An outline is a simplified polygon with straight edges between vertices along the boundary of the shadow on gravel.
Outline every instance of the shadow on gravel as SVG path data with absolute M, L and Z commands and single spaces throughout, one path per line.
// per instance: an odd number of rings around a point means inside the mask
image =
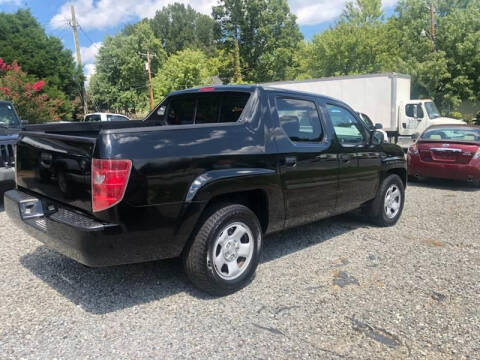
M 463 181 L 459 181 L 446 179 L 442 179 L 428 178 L 429 179 L 415 180 L 416 181 L 409 180 L 408 186 L 426 188 L 431 188 L 445 190 L 461 191 L 470 192 L 480 191 L 480 187 L 478 187 L 472 183 L 470 183 Z
M 126 265 L 103 268 L 89 268 L 59 254 L 44 246 L 40 246 L 32 252 L 21 257 L 20 261 L 23 266 L 62 295 L 88 312 L 95 314 L 104 314 L 146 303 L 174 295 L 185 291 L 196 298 L 207 300 L 212 298 L 192 286 L 184 274 L 181 259 L 164 260 L 139 264 Z M 353 213 L 284 231 L 267 237 L 264 243 L 263 262 L 268 262 L 334 238 L 344 233 L 369 225 L 358 215 Z

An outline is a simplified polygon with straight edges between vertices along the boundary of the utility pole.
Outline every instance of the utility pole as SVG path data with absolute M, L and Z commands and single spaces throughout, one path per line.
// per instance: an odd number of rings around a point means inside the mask
M 436 34 L 435 21 L 435 11 L 434 4 L 433 0 L 430 3 L 430 7 L 431 25 L 431 37 L 434 49 L 435 51 L 435 38 Z
M 149 86 L 150 100 L 150 110 L 153 110 L 154 106 L 153 86 L 152 85 L 151 65 L 151 57 L 152 55 L 148 49 L 146 54 L 142 53 L 139 54 L 145 56 L 146 56 L 147 61 L 146 64 L 146 69 L 148 73 Z
M 78 37 L 78 25 L 76 21 L 74 5 L 72 3 L 71 8 L 71 13 L 72 19 L 71 24 L 70 24 L 73 30 L 74 40 L 76 52 L 77 64 L 81 70 L 83 75 L 83 69 L 82 65 L 80 49 Z M 83 99 L 83 102 L 84 114 L 87 114 L 88 109 L 87 108 L 87 102 L 84 84 L 82 82 L 81 87 L 81 95 Z

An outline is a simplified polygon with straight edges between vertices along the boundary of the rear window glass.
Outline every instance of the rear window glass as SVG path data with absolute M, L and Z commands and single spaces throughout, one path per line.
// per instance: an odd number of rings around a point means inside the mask
M 128 118 L 125 117 L 120 115 L 107 115 L 107 121 L 128 121 Z
M 178 97 L 171 100 L 168 107 L 167 118 L 166 120 L 169 125 L 187 125 L 193 123 L 193 119 L 195 108 L 195 99 L 191 97 Z
M 430 140 L 447 140 L 470 141 L 480 141 L 480 129 L 470 128 L 434 128 L 436 129 L 427 130 L 422 134 L 421 139 Z
M 205 94 L 197 96 L 197 106 L 195 119 L 195 123 L 199 124 L 206 123 L 216 123 L 219 115 L 221 96 L 211 96 L 214 94 Z
M 85 117 L 85 122 L 100 122 L 101 120 L 101 116 L 99 115 L 89 115 Z
M 165 102 L 152 113 L 146 120 L 159 122 L 165 125 L 181 125 L 196 124 L 219 123 L 230 123 L 238 121 L 250 97 L 250 93 L 244 92 L 212 92 L 208 93 L 196 93 L 174 96 Z

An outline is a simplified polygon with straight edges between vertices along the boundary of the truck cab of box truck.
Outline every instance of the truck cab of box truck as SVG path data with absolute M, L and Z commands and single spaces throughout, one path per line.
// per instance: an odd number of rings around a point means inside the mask
M 398 123 L 399 125 L 398 134 L 401 136 L 417 136 L 423 132 L 424 130 L 433 125 L 447 125 L 465 124 L 464 120 L 459 120 L 442 116 L 435 103 L 430 99 L 420 99 L 418 100 L 400 101 L 398 112 L 399 119 Z

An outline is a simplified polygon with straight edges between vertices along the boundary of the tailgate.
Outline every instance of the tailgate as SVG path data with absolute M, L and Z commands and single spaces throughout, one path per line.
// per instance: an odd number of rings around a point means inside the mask
M 38 132 L 23 132 L 17 145 L 17 157 L 16 161 L 17 171 L 17 183 L 19 187 L 72 206 L 91 212 L 92 208 L 91 199 L 91 161 L 95 147 L 96 138 L 53 134 Z

